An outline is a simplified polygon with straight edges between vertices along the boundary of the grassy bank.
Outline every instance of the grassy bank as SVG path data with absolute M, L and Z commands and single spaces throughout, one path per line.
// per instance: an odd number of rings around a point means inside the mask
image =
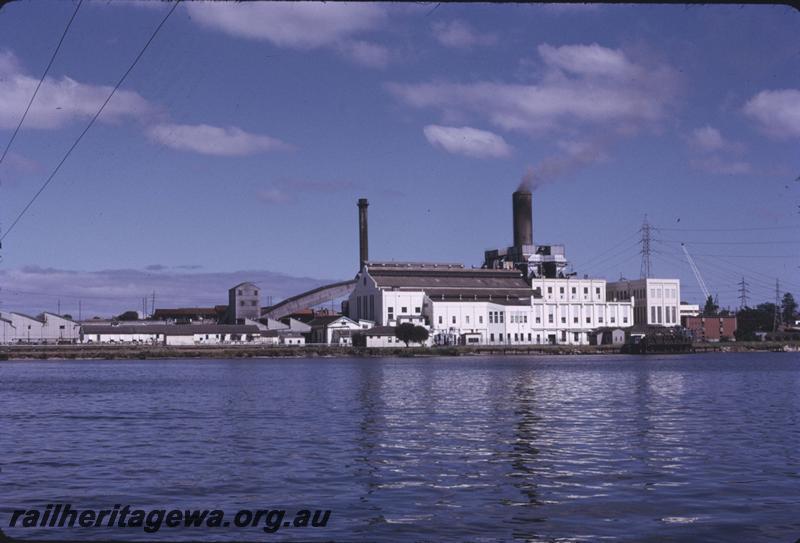
M 204 346 L 72 345 L 18 345 L 0 347 L 0 360 L 103 359 L 149 359 L 194 358 L 232 359 L 241 358 L 256 358 L 359 357 L 390 357 L 512 355 L 586 355 L 619 354 L 621 349 L 617 346 L 570 346 L 548 345 L 524 346 L 473 346 L 414 348 L 362 348 L 313 345 L 298 347 L 256 346 L 248 345 Z M 800 341 L 788 342 L 752 342 L 696 344 L 693 352 L 757 352 L 772 351 L 779 352 L 800 350 Z

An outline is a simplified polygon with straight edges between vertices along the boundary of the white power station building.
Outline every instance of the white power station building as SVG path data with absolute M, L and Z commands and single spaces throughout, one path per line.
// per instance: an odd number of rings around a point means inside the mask
M 643 278 L 634 280 L 622 280 L 609 283 L 607 296 L 609 300 L 634 298 L 634 318 L 637 325 L 646 326 L 646 325 L 655 326 L 676 327 L 681 325 L 680 281 L 676 279 Z
M 395 326 L 408 321 L 429 328 L 434 344 L 475 344 L 494 345 L 549 344 L 585 345 L 589 343 L 591 335 L 600 330 L 630 328 L 634 323 L 634 296 L 609 298 L 605 279 L 580 279 L 564 272 L 568 265 L 562 245 L 534 245 L 532 233 L 532 197 L 529 191 L 522 189 L 512 194 L 514 245 L 507 248 L 485 251 L 483 267 L 469 269 L 460 264 L 405 262 L 377 262 L 367 260 L 363 241 L 366 237 L 366 218 L 360 215 L 360 227 L 362 235 L 361 268 L 356 278 L 356 285 L 346 304 L 346 311 L 351 319 L 373 321 L 377 327 Z
M 366 262 L 357 277 L 357 284 L 347 303 L 350 319 L 370 319 L 380 326 L 395 326 L 408 321 L 429 328 L 435 344 L 478 344 L 487 345 L 556 344 L 582 345 L 589 343 L 589 334 L 599 328 L 612 327 L 621 328 L 633 326 L 632 301 L 605 301 L 605 280 L 591 279 L 537 279 L 531 284 L 518 269 L 468 269 L 458 264 L 383 262 Z

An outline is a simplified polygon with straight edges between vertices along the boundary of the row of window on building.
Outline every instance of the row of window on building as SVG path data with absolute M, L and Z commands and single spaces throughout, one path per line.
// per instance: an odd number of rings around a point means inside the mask
M 509 323 L 518 324 L 528 324 L 528 314 L 525 312 L 509 312 Z M 488 314 L 488 324 L 503 324 L 505 319 L 503 311 L 490 311 Z M 551 308 L 548 313 L 548 324 L 555 324 L 555 311 Z M 609 324 L 616 324 L 617 320 L 616 315 L 609 315 Z M 603 315 L 597 315 L 597 324 L 605 324 L 605 320 Z M 580 324 L 580 319 L 578 315 L 573 315 L 572 324 Z M 567 316 L 563 314 L 560 317 L 560 324 L 567 324 Z M 534 324 L 541 324 L 542 318 L 537 314 L 534 318 Z M 626 315 L 622 315 L 622 324 L 627 324 L 630 318 Z M 585 323 L 591 325 L 592 323 L 592 316 L 585 316 Z M 464 315 L 464 324 L 470 324 L 470 315 Z M 451 324 L 457 324 L 457 319 L 456 315 L 451 315 Z M 438 324 L 444 324 L 444 316 L 438 315 Z M 478 316 L 478 324 L 483 324 L 483 316 Z
M 497 341 L 495 340 L 496 336 L 493 332 L 489 334 L 489 343 L 529 343 L 542 344 L 542 334 L 538 333 L 534 334 L 529 331 L 527 334 L 523 333 L 509 333 L 506 334 L 502 333 L 497 334 Z M 560 342 L 566 342 L 568 332 L 565 330 L 560 330 Z M 581 332 L 573 332 L 573 341 L 577 342 L 581 341 Z M 555 340 L 555 334 L 550 334 L 551 338 L 548 338 L 547 343 L 553 343 Z
M 671 299 L 673 300 L 677 299 L 677 289 L 670 287 L 650 287 L 650 299 L 662 298 L 662 294 L 664 299 Z M 621 290 L 617 295 L 619 299 L 628 299 L 631 295 L 637 299 L 645 299 L 646 289 L 642 288 L 641 289 Z
M 577 287 L 573 286 L 571 288 L 571 300 L 577 300 Z M 589 291 L 589 287 L 583 287 L 583 299 L 588 301 Z M 564 286 L 559 286 L 559 291 L 560 299 L 563 300 L 566 292 Z M 553 286 L 547 286 L 547 292 L 548 298 L 552 298 L 553 292 Z M 599 299 L 601 296 L 601 287 L 595 287 L 595 296 Z

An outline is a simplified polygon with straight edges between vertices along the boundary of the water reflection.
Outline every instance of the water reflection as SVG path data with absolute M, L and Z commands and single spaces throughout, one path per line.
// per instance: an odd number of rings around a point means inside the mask
M 514 539 L 537 540 L 536 525 L 545 521 L 538 507 L 542 505 L 539 499 L 536 478 L 536 464 L 539 451 L 536 444 L 541 438 L 541 416 L 537 413 L 535 379 L 535 372 L 529 369 L 520 373 L 516 376 L 512 390 L 512 397 L 515 418 L 513 450 L 510 454 L 512 472 L 507 475 L 515 482 L 511 483 L 523 496 L 525 501 L 521 503 L 510 502 L 506 505 L 513 506 L 511 520 Z
M 725 355 L 721 357 L 612 358 L 334 359 L 275 361 L 70 362 L 2 365 L 0 384 L 0 518 L 14 508 L 67 500 L 83 507 L 108 507 L 109 501 L 151 507 L 248 507 L 323 508 L 333 510 L 332 523 L 324 532 L 280 532 L 280 540 L 593 541 L 759 541 L 796 539 L 800 527 L 793 513 L 800 507 L 800 467 L 796 445 L 800 440 L 800 364 L 790 357 Z M 262 540 L 262 531 L 184 531 L 159 534 L 168 540 Z M 70 538 L 106 540 L 121 534 L 99 530 L 69 533 Z M 30 538 L 64 537 L 62 532 L 18 529 L 12 536 Z M 124 533 L 125 538 L 142 539 L 146 534 Z

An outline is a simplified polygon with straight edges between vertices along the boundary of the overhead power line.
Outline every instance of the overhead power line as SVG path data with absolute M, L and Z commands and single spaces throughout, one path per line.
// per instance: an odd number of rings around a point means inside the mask
M 45 78 L 49 72 L 65 38 L 82 4 L 83 0 L 79 1 L 62 34 L 55 49 L 52 54 L 48 63 L 27 105 L 25 110 L 11 136 L 0 158 L 1 165 L 6 156 L 21 127 L 24 122 L 35 99 L 42 85 Z
M 708 241 L 680 240 L 664 239 L 661 238 L 653 240 L 656 241 L 666 243 L 675 243 L 679 244 L 688 242 L 694 245 L 698 244 L 709 245 L 760 245 L 783 244 L 800 244 L 800 240 L 780 240 L 758 241 Z
M 141 58 L 167 20 L 179 4 L 180 0 L 176 0 L 168 12 L 157 26 L 143 47 L 125 72 L 113 88 L 109 95 L 81 133 L 70 147 L 43 184 L 16 217 L 9 227 L 0 238 L 0 242 L 2 242 L 50 183 L 68 158 L 101 114 L 111 99 Z
M 725 228 L 669 228 L 659 227 L 659 230 L 667 231 L 686 232 L 720 232 L 743 231 L 753 231 L 776 230 L 796 230 L 800 229 L 800 226 L 774 226 L 772 227 L 747 227 Z
M 699 244 L 714 245 L 720 244 L 721 245 L 760 245 L 783 244 L 800 244 L 800 240 L 780 240 L 758 241 L 699 241 L 685 240 L 657 239 L 656 241 L 667 243 L 675 243 L 679 244 L 687 242 L 693 245 Z

